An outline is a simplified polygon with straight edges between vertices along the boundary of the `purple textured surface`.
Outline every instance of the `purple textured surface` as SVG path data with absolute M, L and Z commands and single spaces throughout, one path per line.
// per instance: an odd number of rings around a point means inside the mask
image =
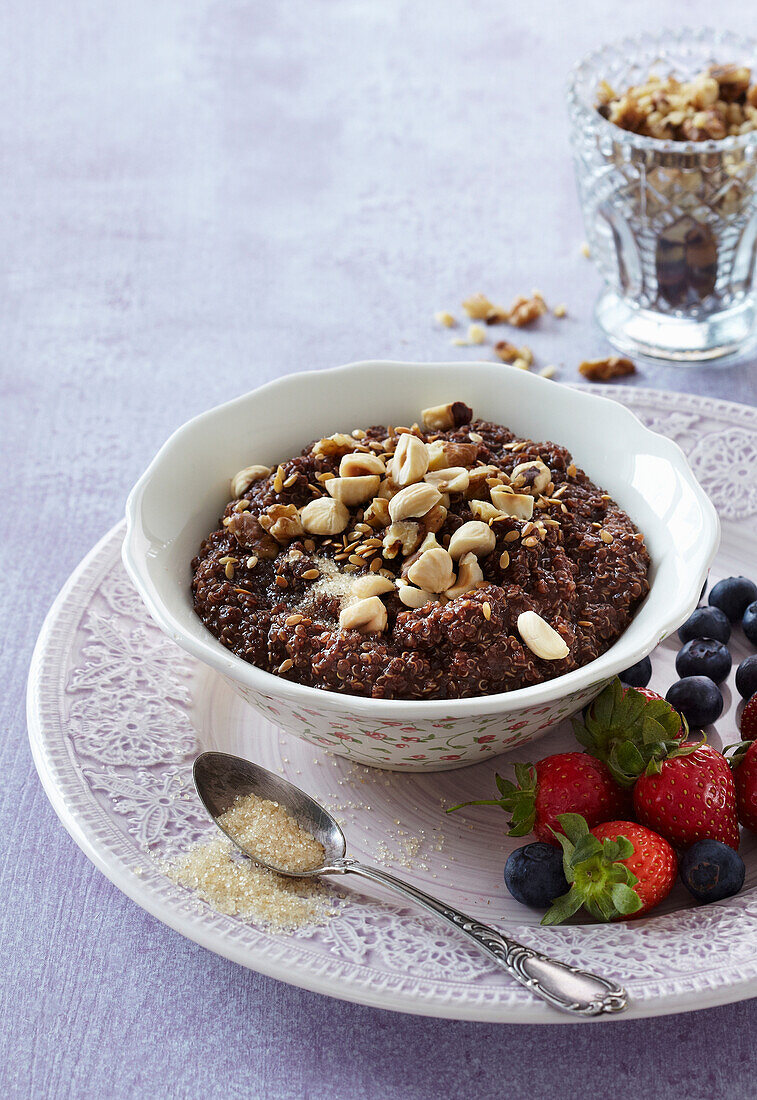
M 558 363 L 569 380 L 579 358 L 606 347 L 590 322 L 598 278 L 583 257 L 562 97 L 567 68 L 576 57 L 611 37 L 679 21 L 680 6 L 668 0 L 515 3 L 328 0 L 132 0 L 127 5 L 74 0 L 65 5 L 7 0 L 0 14 L 0 66 L 5 94 L 0 120 L 2 400 L 1 466 L 4 476 L 0 585 L 2 820 L 0 950 L 3 960 L 0 1062 L 10 1096 L 109 1097 L 421 1098 L 649 1095 L 661 1100 L 754 1096 L 756 1002 L 654 1021 L 552 1029 L 466 1024 L 395 1015 L 312 995 L 243 970 L 185 941 L 134 906 L 93 869 L 58 823 L 34 774 L 25 734 L 24 683 L 34 639 L 56 591 L 90 545 L 120 517 L 127 490 L 168 433 L 190 415 L 281 373 L 366 357 L 476 359 L 481 349 L 454 349 L 430 317 L 478 288 L 504 301 L 533 285 L 570 308 L 567 321 L 548 320 L 528 339 L 542 363 Z M 642 366 L 638 383 L 756 402 L 755 358 L 727 368 Z M 737 0 L 720 0 L 716 21 L 755 31 L 755 20 Z M 711 2 L 689 0 L 685 16 L 692 24 L 713 18 Z M 30 529 L 40 549 L 32 561 L 13 541 Z

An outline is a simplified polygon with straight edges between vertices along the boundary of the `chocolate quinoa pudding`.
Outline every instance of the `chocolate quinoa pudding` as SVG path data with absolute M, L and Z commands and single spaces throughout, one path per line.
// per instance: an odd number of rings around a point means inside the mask
M 422 427 L 374 427 L 321 439 L 274 469 L 254 465 L 236 473 L 221 524 L 202 544 L 192 564 L 194 608 L 209 630 L 236 655 L 274 674 L 315 688 L 386 699 L 464 698 L 512 690 L 554 678 L 594 660 L 618 639 L 649 589 L 647 553 L 642 535 L 611 497 L 589 479 L 564 447 L 517 438 L 504 426 L 473 419 L 472 409 L 457 402 L 423 411 Z

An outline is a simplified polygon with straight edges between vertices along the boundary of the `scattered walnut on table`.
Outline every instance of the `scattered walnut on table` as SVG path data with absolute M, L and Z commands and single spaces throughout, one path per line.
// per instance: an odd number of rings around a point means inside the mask
M 580 374 L 591 381 L 605 382 L 616 378 L 632 374 L 636 372 L 635 364 L 628 358 L 613 355 L 603 358 L 583 361 L 578 368 Z
M 540 292 L 534 291 L 531 297 L 518 296 L 513 303 L 508 314 L 508 323 L 518 327 L 525 327 L 535 322 L 540 317 L 547 312 L 547 306 Z

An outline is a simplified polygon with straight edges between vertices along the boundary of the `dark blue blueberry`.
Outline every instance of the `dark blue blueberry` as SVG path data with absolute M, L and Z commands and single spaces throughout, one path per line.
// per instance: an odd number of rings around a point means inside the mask
M 711 839 L 704 839 L 696 843 L 684 853 L 680 861 L 679 869 L 682 882 L 694 897 L 701 902 L 717 901 L 737 894 L 743 886 L 745 877 L 745 864 L 736 851 L 729 846 L 719 841 Z
M 725 578 L 715 585 L 709 594 L 709 604 L 718 608 L 724 612 L 731 622 L 740 621 L 748 605 L 757 599 L 757 585 L 752 581 L 742 576 Z
M 635 664 L 619 674 L 620 680 L 625 684 L 634 688 L 643 688 L 647 686 L 651 678 L 652 672 L 651 658 L 647 656 Z
M 707 676 L 717 684 L 721 683 L 727 678 L 732 666 L 732 659 L 729 651 L 721 642 L 711 638 L 695 638 L 685 644 L 676 657 L 676 671 L 680 677 Z
M 685 644 L 695 638 L 713 638 L 725 644 L 729 641 L 731 630 L 730 623 L 727 616 L 718 607 L 698 607 L 679 629 L 678 636 L 681 642 Z
M 568 887 L 563 868 L 562 849 L 542 842 L 536 842 L 524 846 L 511 853 L 505 864 L 504 878 L 507 889 L 516 900 L 525 905 L 535 908 L 548 908 L 554 900 L 567 892 Z
M 757 600 L 746 608 L 742 621 L 742 625 L 744 633 L 747 638 L 753 645 L 757 645 Z
M 737 668 L 735 679 L 735 684 L 738 692 L 745 699 L 749 699 L 755 694 L 757 694 L 757 655 L 751 655 L 744 659 Z
M 716 721 L 723 709 L 723 698 L 716 684 L 709 677 L 697 675 L 684 678 L 672 685 L 666 695 L 666 700 L 685 717 L 690 728 L 700 728 Z

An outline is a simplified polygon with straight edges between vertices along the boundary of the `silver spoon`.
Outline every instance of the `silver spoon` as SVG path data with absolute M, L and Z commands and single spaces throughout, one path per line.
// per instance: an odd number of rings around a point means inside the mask
M 289 877 L 309 878 L 327 874 L 354 874 L 390 889 L 419 905 L 463 933 L 521 984 L 556 1008 L 582 1016 L 622 1012 L 627 1006 L 627 993 L 614 982 L 545 956 L 385 872 L 345 856 L 346 840 L 339 825 L 330 814 L 313 799 L 286 780 L 247 760 L 224 753 L 211 751 L 202 753 L 195 761 L 192 774 L 199 797 L 216 824 L 243 853 L 265 867 Z M 277 802 L 308 832 L 320 842 L 326 852 L 323 865 L 305 872 L 291 871 L 263 859 L 220 824 L 219 818 L 238 798 L 250 794 Z

